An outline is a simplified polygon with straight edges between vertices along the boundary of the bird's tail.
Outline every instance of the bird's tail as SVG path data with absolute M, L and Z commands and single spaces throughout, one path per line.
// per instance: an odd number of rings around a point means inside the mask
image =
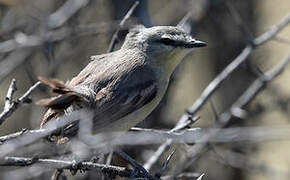
M 44 107 L 55 109 L 65 109 L 71 105 L 73 101 L 74 101 L 81 97 L 82 96 L 78 93 L 74 91 L 63 82 L 59 80 L 55 79 L 51 79 L 42 77 L 39 77 L 39 80 L 50 87 L 51 87 L 53 93 L 59 94 L 59 96 L 43 99 L 40 100 L 35 103 Z
M 55 79 L 42 77 L 38 77 L 39 80 L 43 83 L 51 87 L 52 88 L 52 92 L 59 94 L 66 94 L 73 93 L 73 89 L 72 91 L 71 88 L 70 88 L 62 81 Z
M 81 95 L 78 93 L 74 91 L 63 82 L 59 80 L 55 79 L 51 79 L 42 77 L 39 77 L 39 80 L 50 87 L 51 87 L 53 93 L 59 94 L 58 96 L 44 99 L 42 99 L 36 102 L 36 104 L 50 109 L 46 112 L 41 123 L 41 127 L 45 124 L 52 119 L 54 119 L 62 115 L 63 114 L 65 109 L 66 109 L 77 101 L 81 101 L 83 99 Z

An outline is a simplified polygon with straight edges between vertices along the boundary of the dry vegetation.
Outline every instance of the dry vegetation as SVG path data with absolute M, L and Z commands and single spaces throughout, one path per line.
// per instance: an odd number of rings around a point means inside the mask
M 290 149 L 289 102 L 290 97 L 289 88 L 290 36 L 289 32 L 290 16 L 289 2 L 282 0 L 273 9 L 270 0 L 261 1 L 241 0 L 236 1 L 228 0 L 215 1 L 205 0 L 184 0 L 140 1 L 70 0 L 59 1 L 53 0 L 0 0 L 0 96 L 3 106 L 0 116 L 0 179 L 127 179 L 242 179 L 288 179 L 290 157 L 288 153 Z M 175 73 L 166 96 L 159 107 L 143 122 L 126 133 L 110 132 L 103 134 L 91 134 L 86 125 L 90 123 L 89 114 L 84 110 L 79 110 L 48 124 L 46 128 L 38 129 L 43 110 L 33 103 L 37 100 L 50 95 L 47 88 L 37 81 L 37 76 L 54 77 L 64 80 L 69 79 L 79 72 L 89 61 L 89 56 L 112 51 L 119 48 L 128 29 L 138 22 L 148 27 L 154 25 L 171 25 L 182 24 L 186 29 L 191 29 L 192 35 L 207 42 L 209 46 L 198 52 L 189 55 Z M 57 145 L 48 141 L 49 135 L 77 119 L 82 119 L 80 126 L 80 134 L 66 143 Z

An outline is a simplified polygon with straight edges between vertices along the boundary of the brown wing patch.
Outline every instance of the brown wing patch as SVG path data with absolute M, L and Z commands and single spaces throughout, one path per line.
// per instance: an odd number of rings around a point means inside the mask
M 45 84 L 49 85 L 51 88 L 64 88 L 66 87 L 64 83 L 64 82 L 61 81 L 56 79 L 41 77 L 42 76 L 38 77 L 39 80 Z
M 49 108 L 47 112 L 45 114 L 42 121 L 41 126 L 41 127 L 45 124 L 50 120 L 60 116 L 63 115 L 65 109 L 66 109 L 70 106 L 76 102 L 81 101 L 86 101 L 86 99 L 80 94 L 74 91 L 61 81 L 60 81 L 56 79 L 51 79 L 43 77 L 39 77 L 39 80 L 43 82 L 45 84 L 51 87 L 53 92 L 61 95 L 58 96 L 45 99 L 42 99 L 36 102 L 37 105 L 40 105 Z
M 45 84 L 52 88 L 52 92 L 54 93 L 61 94 L 75 94 L 75 92 L 63 82 L 59 80 L 55 79 L 42 77 L 38 77 L 39 80 Z
M 52 119 L 54 119 L 62 115 L 62 113 L 58 112 L 57 111 L 50 108 L 50 110 L 49 108 L 45 114 L 44 113 L 43 119 L 40 125 L 41 128 L 48 122 Z

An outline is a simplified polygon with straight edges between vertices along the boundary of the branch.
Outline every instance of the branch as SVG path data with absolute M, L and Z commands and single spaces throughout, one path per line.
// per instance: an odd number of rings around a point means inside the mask
M 157 163 L 157 162 L 168 149 L 169 151 L 170 146 L 172 145 L 173 141 L 172 139 L 168 139 L 167 141 L 160 146 L 159 147 L 155 152 L 144 165 L 144 168 L 148 170 L 150 170 L 153 166 L 153 165 Z M 182 131 L 194 123 L 199 120 L 199 117 L 196 117 L 192 119 L 191 116 L 188 116 L 187 119 L 187 121 L 183 121 L 185 122 L 181 124 L 177 123 L 177 124 L 169 133 Z M 136 128 L 135 129 L 136 131 Z
M 114 176 L 119 175 L 117 176 L 124 177 L 131 177 L 134 172 L 134 170 L 128 169 L 124 167 L 114 166 L 95 163 L 89 161 L 77 163 L 74 161 L 63 160 L 53 159 L 30 158 L 25 157 L 3 157 L 0 162 L 0 166 L 30 166 L 37 163 L 48 165 L 50 165 L 47 167 L 50 167 L 54 169 L 62 169 L 75 170 L 90 171 L 88 170 L 95 171 L 99 171 L 105 174 L 108 174 Z
M 25 103 L 30 102 L 30 98 L 29 97 L 32 92 L 41 84 L 41 82 L 37 82 L 26 91 L 21 97 L 14 101 L 11 99 L 9 99 L 5 102 L 5 106 L 4 109 L 0 115 L 0 126 L 5 120 L 6 119 L 11 116 L 13 112 L 17 110 L 21 105 Z M 12 98 L 12 97 L 13 94 L 16 89 L 12 90 L 11 91 L 9 87 L 8 93 L 7 95 L 8 97 L 8 94 L 12 96 L 8 98 Z M 11 88 L 15 87 L 15 80 L 12 80 L 12 82 L 10 86 Z M 9 104 L 9 108 L 8 106 Z M 10 91 L 12 92 L 9 92 Z
M 193 173 L 187 172 L 189 173 L 182 173 L 178 175 L 174 176 L 170 176 L 170 175 L 168 176 L 164 176 L 163 175 L 162 180 L 165 180 L 170 179 L 168 180 L 177 179 L 189 179 L 187 178 L 191 179 L 195 179 L 199 178 L 202 174 L 198 173 Z
M 130 17 L 138 5 L 139 3 L 139 1 L 136 1 L 132 6 L 124 17 L 121 21 L 118 28 L 115 33 L 114 33 L 109 45 L 109 47 L 107 51 L 108 53 L 113 51 L 115 46 L 118 41 L 118 36 L 119 32 L 123 27 L 125 23 Z
M 118 22 L 117 21 L 113 21 L 111 22 L 95 23 L 84 25 L 66 27 L 58 28 L 60 29 L 49 30 L 39 35 L 27 35 L 24 33 L 19 33 L 16 35 L 14 39 L 11 39 L 0 43 L 0 53 L 4 53 L 13 51 L 19 49 L 23 48 L 36 47 L 40 46 L 47 42 L 57 42 L 71 38 L 75 38 L 77 37 L 97 34 L 114 31 L 114 29 L 120 28 L 120 30 L 126 29 L 131 25 L 123 25 L 121 29 L 120 26 Z
M 211 138 L 215 137 L 222 129 L 222 128 L 226 126 L 235 115 L 235 112 L 237 109 L 240 110 L 255 98 L 258 93 L 263 90 L 267 83 L 268 83 L 280 74 L 286 66 L 290 61 L 290 56 L 289 56 L 284 60 L 283 60 L 281 64 L 265 73 L 252 83 L 249 87 L 238 99 L 229 109 L 230 110 L 226 111 L 220 115 L 216 125 L 217 129 L 216 130 L 209 133 L 205 136 L 200 139 L 202 143 L 194 145 L 193 147 L 189 149 L 188 157 L 192 158 L 189 161 L 187 158 L 187 162 L 181 162 L 180 166 L 176 166 L 179 168 L 174 172 L 178 174 L 184 166 L 185 168 L 189 166 L 201 155 L 202 151 L 207 144 L 207 142 L 209 142 Z M 268 134 L 264 133 L 264 137 Z M 272 136 L 274 137 L 275 132 Z
M 285 27 L 289 24 L 290 20 L 290 15 L 288 15 L 278 24 L 274 26 L 269 30 L 258 37 L 254 39 L 254 41 L 245 47 L 243 51 L 210 83 L 205 89 L 200 96 L 184 115 L 180 118 L 179 123 L 183 123 L 187 118 L 187 114 L 193 115 L 200 110 L 210 97 L 221 85 L 224 80 L 236 69 L 244 62 L 253 50 L 255 48 L 272 39 Z M 228 124 L 233 115 L 234 110 L 239 110 L 257 95 L 259 91 L 261 91 L 267 82 L 271 81 L 268 77 L 268 79 L 264 76 L 258 80 L 253 83 L 248 89 L 230 109 L 231 110 L 220 115 L 218 122 L 217 127 L 221 128 Z M 187 157 L 187 162 L 184 160 L 180 162 L 180 166 L 177 166 L 177 169 L 175 170 L 175 174 L 179 174 L 184 168 L 190 166 L 200 155 L 207 143 L 200 143 L 202 144 L 197 144 L 190 149 L 188 155 L 191 159 L 189 162 Z M 207 135 L 203 140 L 206 141 L 217 134 L 218 130 L 217 131 Z M 281 68 L 282 70 L 285 66 L 283 64 Z M 285 63 L 288 62 L 286 59 Z M 267 79 L 267 81 L 264 80 Z
M 249 29 L 243 21 L 240 15 L 237 11 L 237 9 L 233 6 L 231 2 L 228 1 L 225 3 L 227 7 L 228 8 L 230 13 L 233 17 L 235 21 L 244 35 L 247 39 L 247 43 L 252 44 L 254 40 L 254 36 L 253 35 L 250 31 Z
M 258 37 L 254 40 L 254 45 L 257 46 L 261 45 L 268 41 L 272 39 L 283 29 L 290 23 L 290 14 L 289 14 L 284 18 L 282 19 L 280 23 L 275 26 L 272 26 L 272 28 Z
M 134 167 L 137 174 L 141 174 L 138 176 L 143 175 L 140 177 L 146 178 L 150 180 L 157 180 L 160 178 L 152 176 L 142 165 L 125 153 L 126 152 L 120 151 L 116 151 L 121 157 L 127 161 Z M 138 177 L 134 176 L 132 177 L 136 178 Z
M 12 79 L 11 83 L 8 89 L 7 94 L 5 98 L 4 112 L 5 111 L 7 111 L 10 107 L 11 106 L 12 106 L 13 101 L 13 97 L 14 93 L 17 89 L 16 84 L 16 80 L 14 79 Z
M 19 132 L 9 135 L 2 137 L 0 137 L 0 140 L 7 141 L 2 145 L 0 147 L 0 157 L 2 157 L 14 151 L 19 148 L 32 143 L 42 138 L 46 137 L 50 135 L 54 132 L 65 126 L 74 122 L 75 121 L 79 120 L 83 120 L 83 118 L 86 118 L 90 113 L 85 109 L 81 109 L 83 110 L 78 110 L 74 111 L 68 115 L 66 116 L 61 117 L 53 121 L 48 122 L 44 128 L 42 129 Z
M 47 24 L 48 28 L 52 29 L 60 27 L 62 25 L 80 9 L 88 4 L 89 0 L 67 0 L 59 9 L 48 17 Z
M 200 96 L 191 107 L 188 108 L 187 113 L 187 114 L 192 115 L 196 114 L 196 112 L 200 110 L 207 101 L 209 98 L 221 85 L 229 76 L 232 72 L 238 68 L 248 57 L 253 50 L 255 48 L 258 46 L 263 44 L 275 37 L 277 33 L 281 31 L 284 28 L 290 23 L 290 15 L 288 15 L 278 24 L 274 26 L 272 26 L 269 30 L 258 37 L 254 39 L 254 43 L 246 46 L 243 50 L 226 68 L 218 75 L 216 77 L 205 89 Z M 187 119 L 187 115 L 185 113 L 180 119 L 180 123 L 182 123 Z

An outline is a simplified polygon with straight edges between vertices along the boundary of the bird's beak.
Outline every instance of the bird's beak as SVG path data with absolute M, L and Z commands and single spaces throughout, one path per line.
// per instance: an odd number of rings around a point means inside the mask
M 190 45 L 192 48 L 197 47 L 202 47 L 207 46 L 207 43 L 197 40 L 195 40 L 191 42 Z

